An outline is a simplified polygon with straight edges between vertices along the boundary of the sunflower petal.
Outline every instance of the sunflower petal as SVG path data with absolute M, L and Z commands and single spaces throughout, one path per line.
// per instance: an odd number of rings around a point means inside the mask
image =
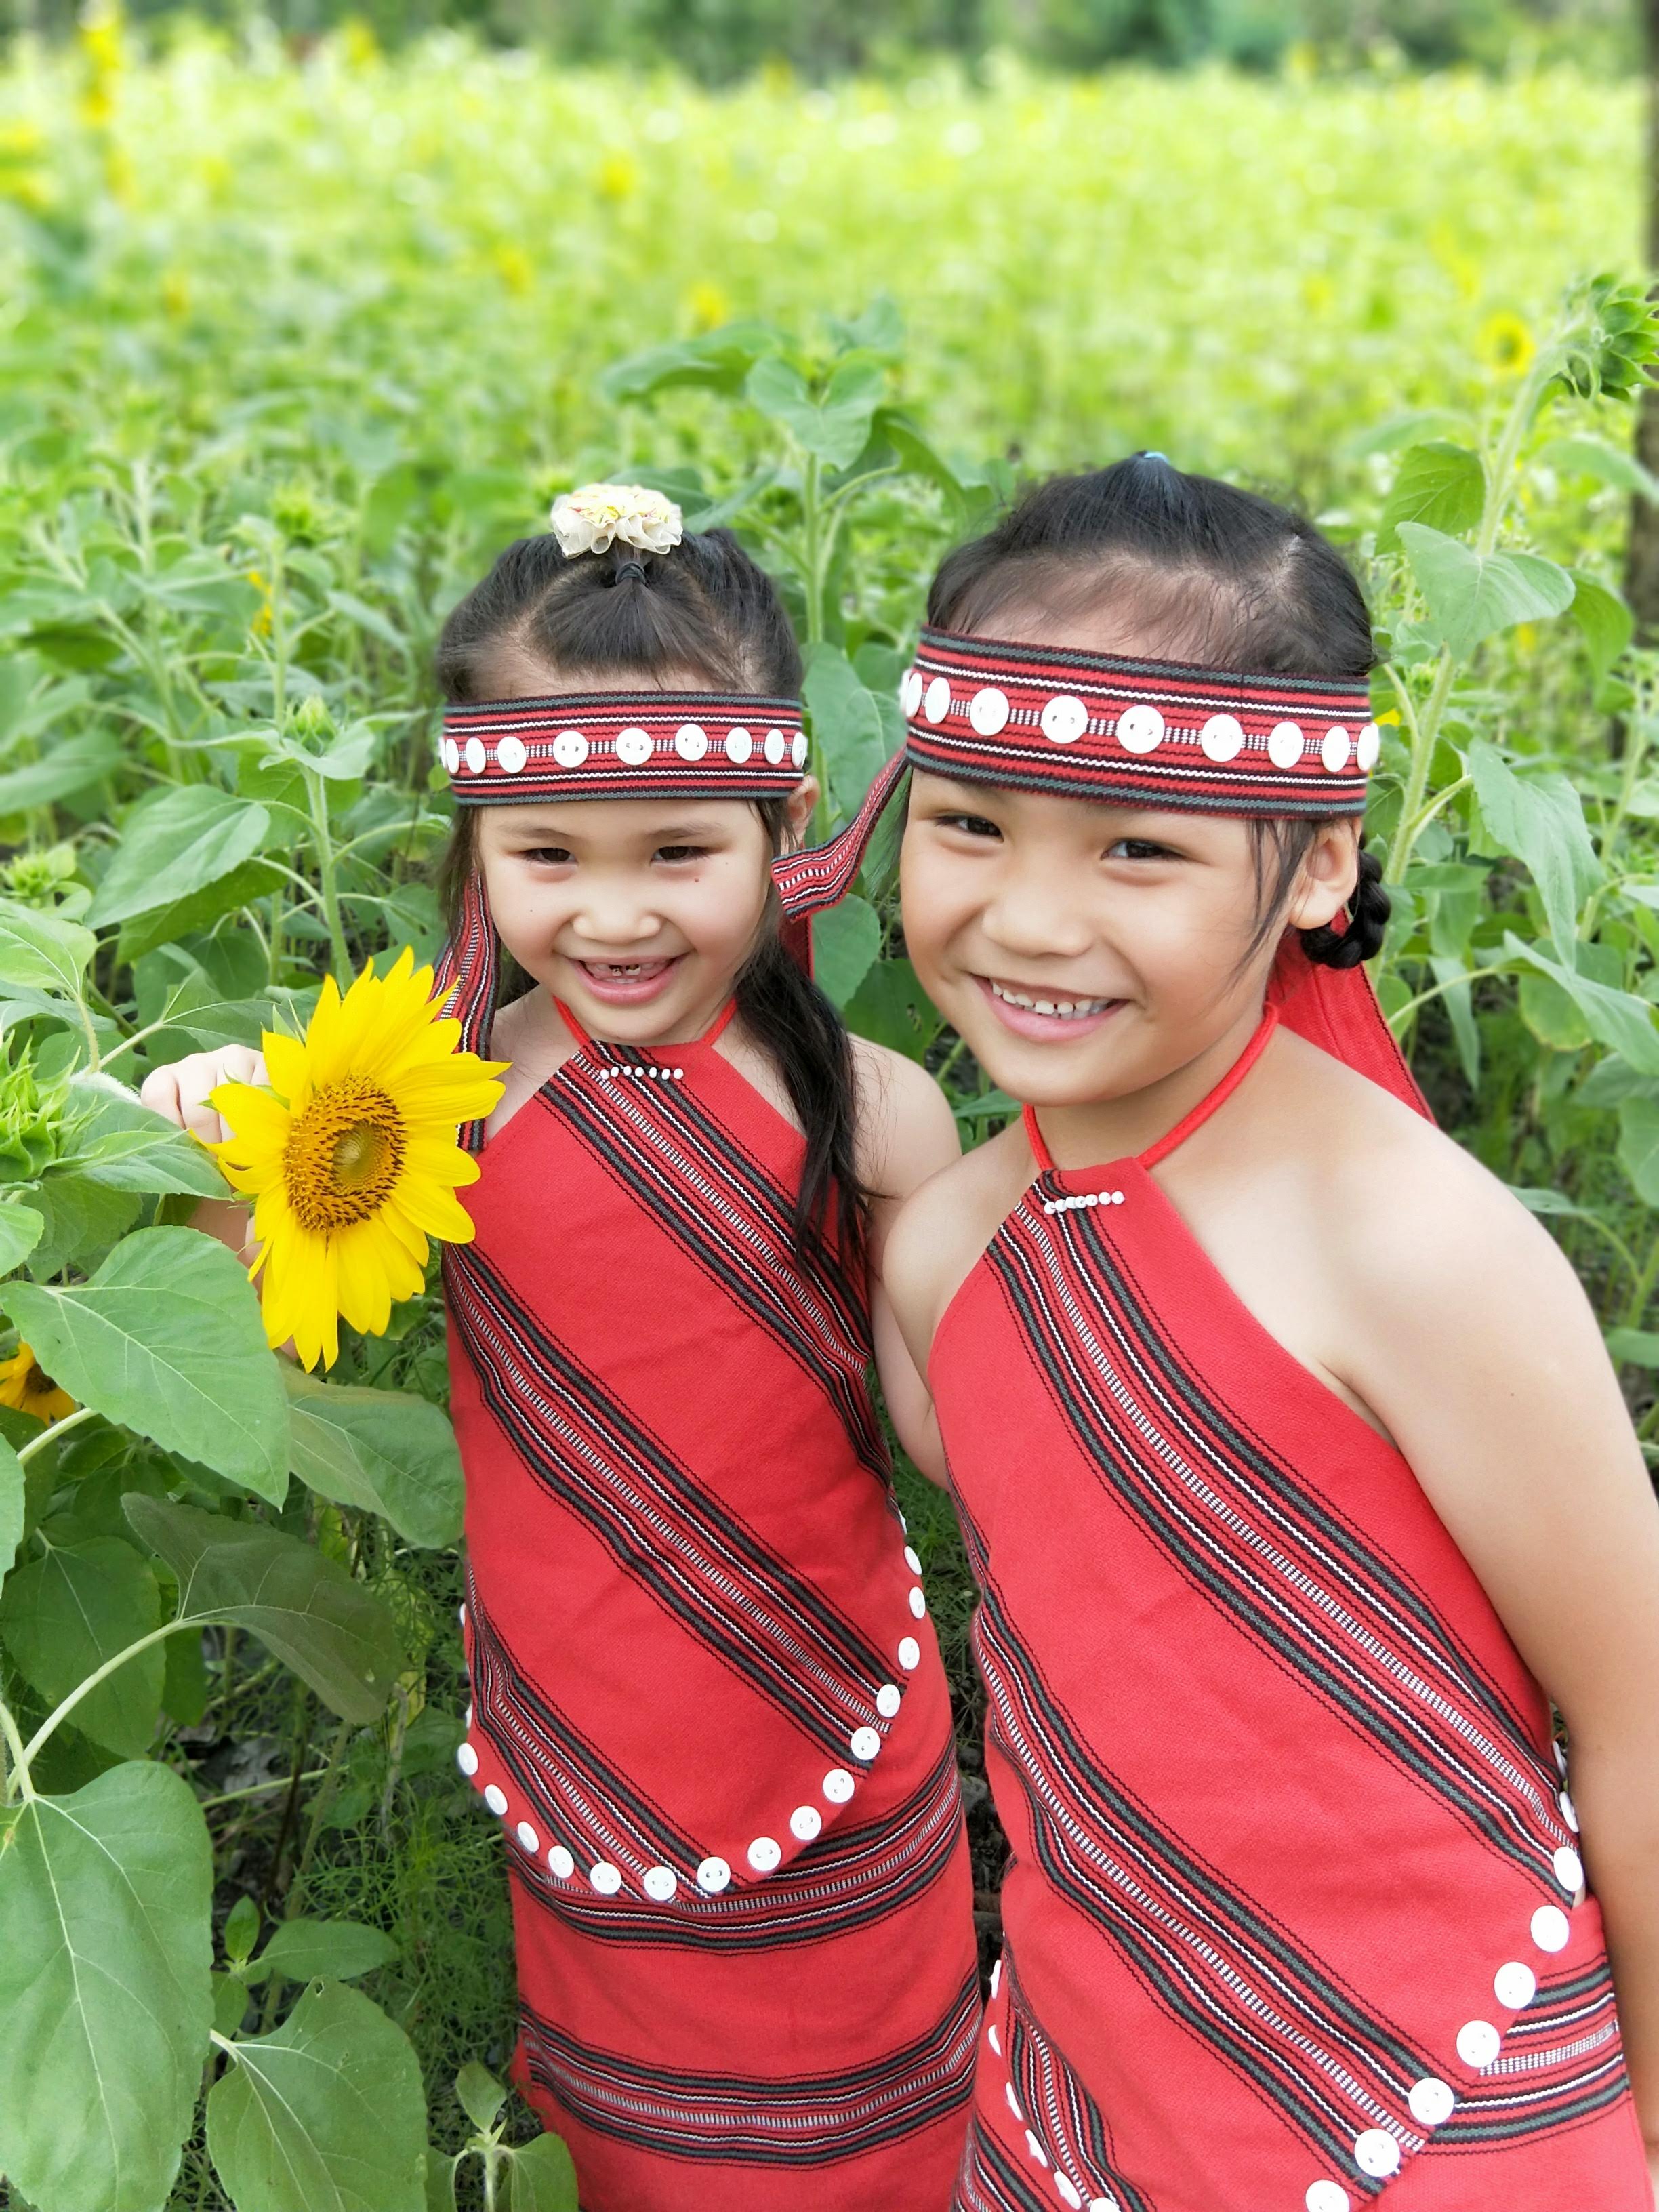
M 271 1088 L 291 1103 L 304 1088 L 307 1077 L 307 1046 L 300 1040 L 276 1032 L 265 1032 L 263 1041 L 264 1054 Z
M 471 1242 L 475 1234 L 475 1224 L 450 1192 L 416 1178 L 406 1178 L 400 1183 L 394 1200 L 397 1209 L 430 1236 L 441 1241 Z

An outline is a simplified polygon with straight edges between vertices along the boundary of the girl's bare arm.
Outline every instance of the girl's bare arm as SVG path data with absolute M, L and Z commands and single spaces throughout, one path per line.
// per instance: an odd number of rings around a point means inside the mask
M 855 1042 L 860 1085 L 861 1164 L 866 1186 L 872 1190 L 870 1264 L 872 1333 L 878 1371 L 890 1417 L 903 1447 L 922 1474 L 943 1484 L 945 1468 L 929 1391 L 908 1349 L 884 1281 L 884 1264 L 888 1237 L 904 1201 L 926 1182 L 960 1157 L 959 1138 L 950 1107 L 933 1079 L 915 1064 L 860 1040 Z
M 1569 1735 L 1571 1796 L 1583 1826 L 1583 1856 L 1605 1918 L 1632 2079 L 1656 2177 L 1659 2179 L 1659 1504 L 1591 1310 L 1565 1257 L 1540 1225 L 1476 1165 L 1434 1139 L 1409 1176 L 1372 1177 L 1369 1200 L 1357 1193 L 1350 1330 L 1362 1349 L 1346 1378 L 1387 1425 L 1493 1602 L 1521 1653 L 1565 1718 Z

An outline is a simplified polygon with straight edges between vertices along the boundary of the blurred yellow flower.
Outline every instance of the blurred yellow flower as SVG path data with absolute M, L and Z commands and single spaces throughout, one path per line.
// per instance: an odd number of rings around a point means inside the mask
M 492 249 L 490 258 L 493 266 L 508 291 L 518 295 L 529 292 L 534 279 L 534 265 L 523 247 L 513 243 L 502 243 Z
M 182 270 L 169 269 L 163 273 L 161 289 L 162 304 L 167 313 L 174 319 L 182 319 L 189 311 L 191 297 L 189 278 Z
M 254 635 L 269 635 L 272 627 L 272 594 L 270 586 L 261 572 L 257 569 L 251 569 L 246 573 L 246 580 L 260 592 L 262 603 L 251 624 Z
M 44 135 L 39 126 L 29 121 L 20 119 L 0 125 L 0 164 L 25 158 L 41 151 L 45 143 Z
M 84 10 L 76 39 L 82 56 L 94 76 L 103 78 L 118 75 L 124 66 L 123 22 L 119 7 L 94 4 Z
M 123 21 L 118 6 L 107 4 L 107 0 L 92 0 L 82 16 L 76 39 L 86 74 L 78 106 L 82 119 L 94 131 L 106 129 L 114 113 L 114 86 L 124 68 Z
M 112 142 L 106 147 L 104 165 L 105 186 L 111 198 L 122 206 L 131 206 L 136 197 L 135 174 L 131 161 L 125 148 Z
M 43 212 L 53 204 L 53 196 L 51 179 L 46 171 L 37 168 L 12 168 L 0 166 L 0 198 L 9 199 L 33 212 Z
M 76 1410 L 76 1401 L 40 1368 L 33 1350 L 27 1343 L 20 1341 L 15 1356 L 0 1364 L 0 1404 L 49 1423 L 66 1417 Z
M 1535 349 L 1532 336 L 1525 322 L 1513 312 L 1501 311 L 1490 316 L 1482 326 L 1477 342 L 1477 349 L 1486 366 L 1502 374 L 1517 374 L 1524 372 L 1532 361 Z
M 353 15 L 341 25 L 338 34 L 338 48 L 341 58 L 348 68 L 360 70 L 370 67 L 380 60 L 381 50 L 374 28 L 365 19 Z
M 691 286 L 684 296 L 684 307 L 690 320 L 694 331 L 701 332 L 714 329 L 731 319 L 730 301 L 719 286 L 707 280 L 701 280 Z
M 1429 248 L 1438 264 L 1451 277 L 1461 298 L 1469 301 L 1478 297 L 1483 283 L 1481 267 L 1465 252 L 1458 233 L 1443 219 L 1431 225 L 1428 239 Z
M 600 164 L 596 179 L 597 188 L 602 198 L 618 203 L 630 197 L 636 188 L 638 180 L 637 163 L 626 153 L 614 152 L 606 155 Z

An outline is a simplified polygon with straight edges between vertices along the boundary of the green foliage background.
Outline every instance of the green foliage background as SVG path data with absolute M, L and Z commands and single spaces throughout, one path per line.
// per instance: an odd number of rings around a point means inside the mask
M 1016 52 L 1042 66 L 1084 70 L 1124 60 L 1178 67 L 1212 58 L 1256 70 L 1279 68 L 1291 54 L 1335 68 L 1364 63 L 1505 69 L 1553 58 L 1615 71 L 1633 64 L 1638 24 L 1621 0 L 278 0 L 263 12 L 289 39 L 303 42 L 343 21 L 362 21 L 386 43 L 399 46 L 441 27 L 468 29 L 496 44 L 532 46 L 565 62 L 623 64 L 651 70 L 669 62 L 711 83 L 727 83 L 759 67 L 793 69 L 812 82 L 856 70 L 902 69 L 929 55 L 951 54 L 975 70 L 1002 53 Z M 71 0 L 0 0 L 0 25 L 65 35 L 77 17 Z M 243 0 L 198 0 L 193 15 L 240 28 L 252 13 Z M 137 0 L 137 16 L 165 20 L 176 12 L 169 0 Z
M 440 941 L 428 870 L 446 830 L 428 653 L 444 609 L 564 487 L 641 473 L 672 486 L 695 526 L 729 516 L 780 576 L 811 653 L 807 700 L 832 823 L 897 738 L 893 690 L 935 556 L 1030 470 L 1099 462 L 1144 445 L 1301 500 L 1351 547 L 1392 655 L 1374 696 L 1387 734 L 1373 825 L 1399 899 L 1381 988 L 1443 1118 L 1557 1228 L 1592 1291 L 1649 1440 L 1659 1257 L 1659 778 L 1650 773 L 1655 660 L 1632 648 L 1616 584 L 1629 503 L 1659 491 L 1630 459 L 1625 408 L 1650 340 L 1638 295 L 1585 272 L 1635 272 L 1638 116 L 1634 90 L 1577 74 L 1044 77 L 1004 57 L 971 81 L 953 61 L 806 92 L 780 70 L 721 93 L 431 39 L 390 58 L 356 24 L 299 58 L 266 27 L 173 32 L 152 55 L 113 17 L 51 46 L 20 40 L 0 80 L 0 1307 L 84 1407 L 56 1427 L 1 1408 L 0 2082 L 0 2160 L 46 2212 L 101 2210 L 98 2142 L 64 2151 L 45 2119 L 102 2056 L 131 2091 L 129 2205 L 313 2212 L 360 2152 L 365 2212 L 479 2199 L 555 2210 L 568 2174 L 492 2086 L 512 2036 L 501 1840 L 452 1764 L 465 1695 L 455 1628 L 459 1501 L 436 1297 L 415 1298 L 322 1384 L 277 1375 L 234 1264 L 182 1223 L 216 1171 L 131 1098 L 146 1066 L 305 1018 L 321 974 Z M 159 2028 L 61 1996 L 87 2039 L 78 2076 L 40 2060 L 31 1996 L 49 1894 L 109 1905 L 73 1838 L 97 1835 L 145 1909 L 99 1924 L 136 1976 L 169 1976 Z M 821 972 L 853 1019 L 939 1072 L 971 1139 L 1006 1110 L 918 1000 L 878 883 L 821 931 Z M 901 1475 L 955 1684 L 988 1939 L 1000 1850 L 983 1807 L 964 1628 L 971 1596 L 946 1502 Z M 292 2123 L 264 2118 L 299 2073 L 327 2085 Z M 271 1573 L 293 1594 L 280 1619 L 256 1596 Z

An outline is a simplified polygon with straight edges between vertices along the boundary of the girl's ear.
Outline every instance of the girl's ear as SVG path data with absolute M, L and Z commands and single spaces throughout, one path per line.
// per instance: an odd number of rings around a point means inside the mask
M 1320 824 L 1303 859 L 1285 915 L 1285 925 L 1302 930 L 1328 927 L 1346 908 L 1356 890 L 1358 876 L 1359 824 L 1352 819 L 1341 819 Z
M 789 851 L 798 851 L 805 844 L 820 792 L 818 781 L 809 774 L 789 796 L 787 802 L 786 817 Z

